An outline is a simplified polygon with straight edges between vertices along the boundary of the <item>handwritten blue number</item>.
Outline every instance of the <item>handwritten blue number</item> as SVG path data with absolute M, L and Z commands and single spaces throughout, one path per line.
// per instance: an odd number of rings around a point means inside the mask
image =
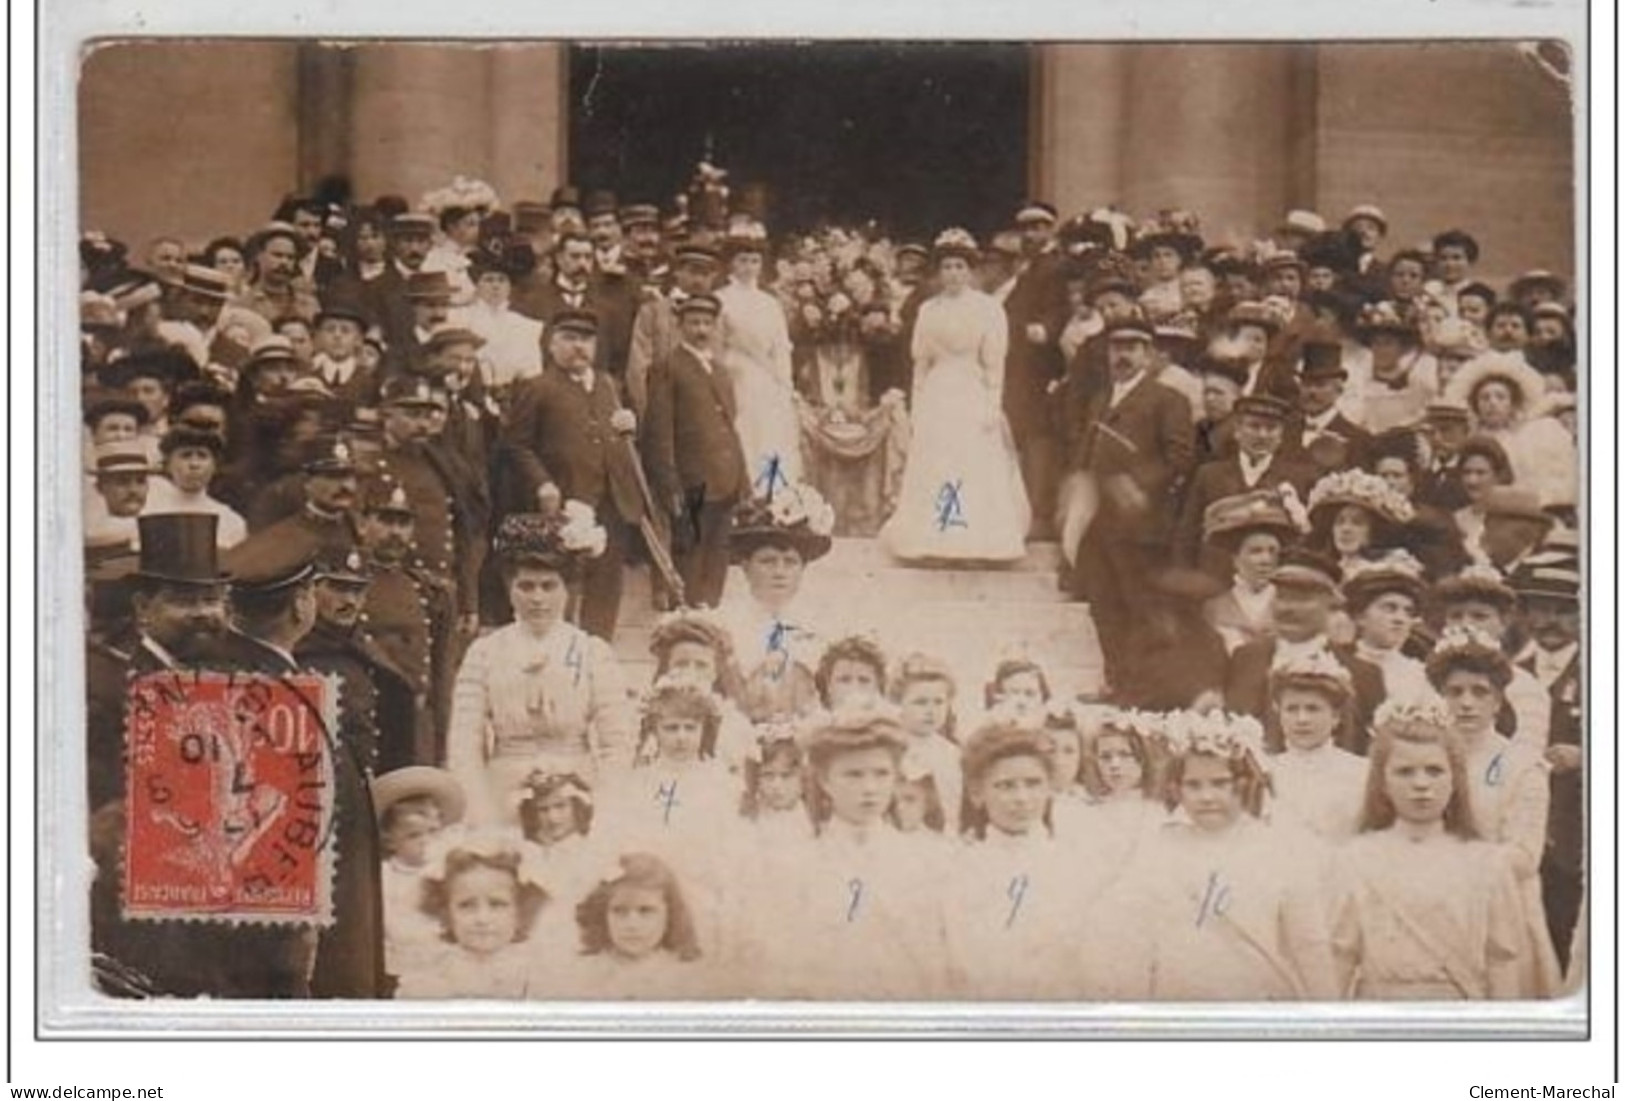
M 850 898 L 846 916 L 846 921 L 851 922 L 855 919 L 863 894 L 863 884 L 861 879 L 850 879 L 847 885 Z
M 573 671 L 573 683 L 579 687 L 583 668 L 583 657 L 579 645 L 579 639 L 573 637 L 570 647 L 566 654 L 565 665 Z
M 663 804 L 663 824 L 669 824 L 672 809 L 677 803 L 677 785 L 676 780 L 668 783 L 661 784 L 656 796 L 657 801 Z
M 1028 877 L 1024 874 L 1019 874 L 1012 878 L 1007 889 L 1007 896 L 1012 903 L 1004 926 L 1009 929 L 1015 920 L 1020 909 L 1029 885 Z
M 939 531 L 944 531 L 951 527 L 968 527 L 964 514 L 962 492 L 962 480 L 958 479 L 943 484 L 937 496 L 937 519 Z
M 1486 769 L 1485 780 L 1489 786 L 1498 786 L 1502 780 L 1504 763 L 1502 754 L 1497 753 L 1491 760 Z
M 1228 911 L 1230 900 L 1230 890 L 1228 886 L 1221 883 L 1217 872 L 1212 872 L 1209 877 L 1196 921 L 1198 927 L 1202 926 L 1209 918 L 1222 916 Z
M 764 462 L 762 472 L 758 477 L 756 484 L 760 487 L 765 483 L 765 495 L 770 503 L 776 489 L 783 487 L 788 488 L 790 483 L 783 472 L 781 459 L 775 452 Z

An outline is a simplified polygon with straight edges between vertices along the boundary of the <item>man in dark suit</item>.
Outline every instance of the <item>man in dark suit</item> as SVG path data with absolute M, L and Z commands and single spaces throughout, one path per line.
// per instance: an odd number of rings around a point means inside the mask
M 1577 558 L 1542 551 L 1530 557 L 1511 579 L 1523 610 L 1522 625 L 1531 642 L 1514 664 L 1544 686 L 1549 695 L 1551 721 L 1545 757 L 1551 768 L 1551 793 L 1545 850 L 1540 869 L 1544 907 L 1551 936 L 1561 962 L 1567 966 L 1584 890 L 1585 849 L 1582 655 L 1579 628 L 1579 574 Z
M 1310 551 L 1288 550 L 1274 576 L 1276 637 L 1243 644 L 1231 656 L 1225 687 L 1225 706 L 1228 711 L 1251 714 L 1265 725 L 1266 748 L 1275 753 L 1285 748 L 1278 721 L 1269 700 L 1269 672 L 1280 659 L 1320 649 L 1328 649 L 1351 674 L 1354 691 L 1354 723 L 1346 724 L 1337 741 L 1341 747 L 1360 756 L 1366 753 L 1371 721 L 1385 694 L 1381 668 L 1354 655 L 1351 649 L 1331 646 L 1326 632 L 1332 612 L 1341 601 L 1336 564 Z
M 1048 405 L 1048 390 L 1064 375 L 1065 363 L 1058 344 L 1059 320 L 1065 317 L 1065 286 L 1061 271 L 1062 255 L 1055 245 L 1056 212 L 1049 204 L 1034 202 L 1022 208 L 1015 217 L 1022 234 L 1023 257 L 1011 288 L 1003 303 L 1009 323 L 1009 347 L 1003 391 L 1003 407 L 1015 439 L 1021 472 L 1034 517 L 1034 535 L 1044 537 L 1051 527 L 1059 472 L 1059 443 Z
M 673 264 L 675 284 L 669 292 L 647 297 L 637 311 L 632 333 L 626 378 L 627 398 L 635 413 L 641 416 L 647 410 L 649 378 L 655 365 L 670 356 L 682 341 L 676 308 L 690 296 L 709 293 L 715 281 L 719 263 L 717 252 L 704 244 L 686 243 L 676 248 Z
M 733 510 L 748 492 L 750 479 L 734 422 L 737 406 L 731 383 L 723 367 L 713 362 L 709 351 L 721 303 L 712 295 L 693 295 L 678 306 L 682 342 L 664 362 L 656 363 L 650 377 L 649 405 L 642 438 L 644 458 L 655 500 L 670 508 L 679 567 L 689 605 L 714 607 L 720 602 L 729 562 L 729 538 Z
M 609 537 L 604 553 L 587 564 L 582 583 L 580 622 L 584 630 L 612 642 L 620 603 L 625 563 L 634 532 L 645 515 L 636 451 L 632 443 L 636 428 L 635 416 L 622 405 L 615 378 L 596 368 L 598 319 L 588 311 L 566 310 L 555 315 L 545 335 L 545 363 L 542 375 L 517 383 L 504 435 L 507 448 L 542 513 L 558 509 L 566 499 L 591 504 Z
M 325 553 L 341 555 L 353 547 L 355 540 L 352 516 L 358 490 L 357 469 L 349 445 L 336 437 L 316 441 L 314 449 L 302 468 L 302 505 L 296 512 L 271 521 L 262 509 L 250 510 L 250 531 L 262 531 L 276 538 L 305 538 Z
M 1342 415 L 1338 407 L 1348 375 L 1342 364 L 1342 349 L 1338 343 L 1312 340 L 1303 344 L 1297 417 L 1293 418 L 1284 450 L 1289 457 L 1313 463 L 1321 474 L 1356 467 L 1364 467 L 1369 454 L 1371 435 Z
M 1078 547 L 1074 592 L 1088 601 L 1102 648 L 1108 683 L 1122 692 L 1136 672 L 1130 659 L 1131 637 L 1139 599 L 1148 589 L 1150 575 L 1165 563 L 1172 490 L 1188 468 L 1194 448 L 1190 407 L 1183 396 L 1151 378 L 1154 333 L 1146 321 L 1134 316 L 1113 322 L 1106 331 L 1111 386 L 1096 396 L 1088 411 L 1089 425 L 1072 460 L 1071 468 L 1088 472 L 1098 488 L 1100 505 Z
M 1301 497 L 1305 497 L 1320 471 L 1306 459 L 1295 459 L 1283 453 L 1284 427 L 1292 408 L 1287 402 L 1270 394 L 1257 394 L 1238 398 L 1233 411 L 1237 452 L 1198 466 L 1187 491 L 1175 536 L 1174 552 L 1180 564 L 1209 566 L 1223 576 L 1228 573 L 1229 563 L 1201 562 L 1202 520 L 1208 506 L 1218 500 L 1261 488 L 1275 488 L 1289 482 Z
M 593 313 L 597 320 L 594 367 L 614 378 L 618 387 L 624 384 L 638 297 L 634 282 L 621 274 L 595 272 L 595 244 L 583 234 L 565 233 L 556 239 L 553 255 L 554 276 L 551 280 L 527 289 L 522 302 L 516 293 L 512 308 L 550 326 L 558 315 L 566 311 Z

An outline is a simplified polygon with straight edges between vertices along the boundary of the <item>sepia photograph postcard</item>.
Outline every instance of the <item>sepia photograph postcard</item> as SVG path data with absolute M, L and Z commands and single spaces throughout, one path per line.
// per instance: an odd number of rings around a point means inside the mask
M 63 398 L 56 557 L 67 621 L 42 822 L 57 842 L 59 998 L 103 1027 L 210 1027 L 257 1003 L 290 1013 L 479 1013 L 543 1028 L 576 1012 L 777 1012 L 1030 1009 L 1095 1027 L 1216 1012 L 1310 1014 L 1331 1031 L 1414 1009 L 1419 1027 L 1580 1036 L 1588 1026 L 1587 345 L 1582 40 L 1457 37 L 1216 39 L 103 37 L 83 42 L 72 78 L 71 215 L 78 268 L 46 368 Z

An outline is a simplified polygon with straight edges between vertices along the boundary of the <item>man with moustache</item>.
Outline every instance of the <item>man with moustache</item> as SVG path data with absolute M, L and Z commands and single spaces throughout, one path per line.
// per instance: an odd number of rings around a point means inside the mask
M 604 552 L 585 566 L 581 587 L 580 626 L 605 641 L 613 641 L 621 596 L 626 556 L 645 511 L 633 439 L 637 423 L 635 415 L 621 404 L 615 380 L 596 368 L 598 318 L 585 311 L 568 310 L 556 314 L 545 335 L 545 366 L 542 376 L 517 384 L 502 442 L 518 467 L 526 487 L 544 514 L 557 510 L 566 499 L 590 504 L 609 538 Z
M 449 716 L 451 679 L 455 671 L 448 657 L 457 614 L 453 597 L 443 580 L 418 566 L 415 538 L 415 516 L 404 489 L 387 478 L 374 477 L 362 483 L 355 518 L 361 569 L 368 579 L 354 629 L 388 666 L 402 674 L 412 699 L 412 720 L 398 730 L 385 735 L 385 754 L 394 755 L 396 738 L 404 739 L 409 764 L 441 766 L 445 763 L 444 733 Z
M 273 326 L 286 318 L 295 317 L 311 324 L 320 308 L 313 286 L 299 274 L 300 238 L 295 227 L 281 222 L 271 222 L 250 239 L 247 246 L 253 270 L 252 281 L 241 304 L 261 316 Z
M 353 547 L 355 539 L 351 516 L 358 492 L 357 470 L 349 445 L 337 437 L 328 437 L 320 442 L 303 467 L 302 501 L 297 511 L 271 523 L 261 523 L 256 530 L 278 539 L 294 538 L 307 540 L 317 552 L 328 555 L 341 555 Z
M 436 437 L 444 422 L 449 400 L 445 389 L 434 380 L 408 375 L 390 379 L 383 388 L 382 446 L 364 474 L 386 477 L 402 489 L 413 515 L 417 562 L 455 594 L 460 634 L 466 640 L 478 629 L 479 576 L 486 552 L 489 505 L 483 480 Z
M 316 556 L 315 589 L 316 622 L 293 652 L 303 665 L 338 676 L 341 681 L 341 726 L 368 779 L 414 763 L 414 692 L 407 676 L 361 626 L 370 580 L 361 551 L 351 549 L 341 554 L 311 546 Z
M 634 317 L 638 302 L 636 290 L 624 274 L 594 270 L 597 256 L 593 239 L 581 234 L 566 232 L 556 239 L 553 256 L 554 275 L 551 281 L 531 290 L 522 304 L 516 297 L 513 307 L 548 325 L 563 311 L 591 312 L 597 319 L 598 331 L 594 367 L 614 378 L 619 386 L 623 383 L 628 361 Z
M 702 244 L 688 243 L 677 247 L 674 257 L 674 287 L 666 294 L 647 298 L 640 307 L 633 326 L 626 378 L 627 398 L 634 412 L 641 416 L 648 408 L 649 378 L 655 364 L 664 362 L 682 342 L 677 308 L 691 296 L 709 293 L 715 281 L 720 260 L 715 250 Z

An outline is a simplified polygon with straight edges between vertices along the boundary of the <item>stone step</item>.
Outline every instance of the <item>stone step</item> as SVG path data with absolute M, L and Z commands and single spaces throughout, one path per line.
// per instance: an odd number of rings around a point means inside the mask
M 835 538 L 831 551 L 818 564 L 819 569 L 864 571 L 891 568 L 918 569 L 892 557 L 876 538 Z M 1055 573 L 1061 561 L 1059 544 L 1054 542 L 1033 542 L 1027 544 L 1027 555 L 1018 562 L 966 571 L 986 576 L 1016 573 Z

